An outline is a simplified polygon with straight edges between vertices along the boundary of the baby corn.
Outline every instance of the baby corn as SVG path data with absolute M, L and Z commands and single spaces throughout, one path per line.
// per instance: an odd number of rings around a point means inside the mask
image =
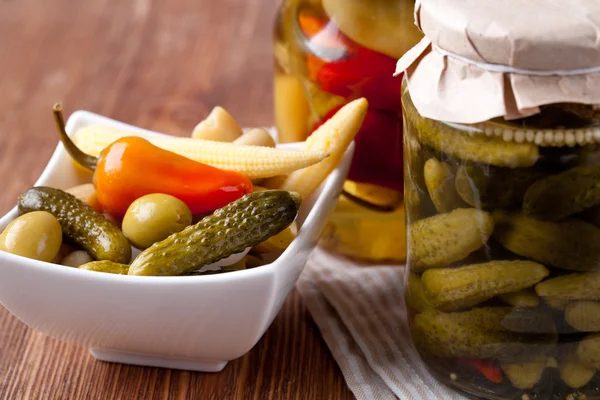
M 304 145 L 304 149 L 308 151 L 315 151 L 326 152 L 331 155 L 325 160 L 308 168 L 296 171 L 290 174 L 280 186 L 281 189 L 298 192 L 304 200 L 311 195 L 331 172 L 335 169 L 347 148 L 358 132 L 366 115 L 368 104 L 367 99 L 361 98 L 349 103 L 339 110 L 335 115 L 313 132 Z
M 127 136 L 141 136 L 146 138 L 154 145 L 196 161 L 226 170 L 232 170 L 243 174 L 252 179 L 257 179 L 289 174 L 294 171 L 319 163 L 328 157 L 328 152 L 317 150 L 303 150 L 299 151 L 271 148 L 259 146 L 243 146 L 225 142 L 219 142 L 197 139 L 174 137 L 170 138 L 146 136 L 101 125 L 94 125 L 79 129 L 73 139 L 77 146 L 86 153 L 97 157 L 104 148 L 120 138 Z

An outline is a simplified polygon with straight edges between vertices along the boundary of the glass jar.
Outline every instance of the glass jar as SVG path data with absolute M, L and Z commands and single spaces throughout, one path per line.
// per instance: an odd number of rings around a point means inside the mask
M 600 149 L 596 143 L 600 135 L 600 112 L 592 106 L 569 103 L 542 105 L 540 114 L 510 121 L 500 118 L 472 125 L 443 122 L 422 117 L 413 105 L 409 91 L 403 87 L 403 107 L 405 126 L 405 190 L 409 246 L 405 284 L 413 342 L 430 371 L 439 379 L 450 386 L 487 399 L 578 399 L 600 397 L 600 378 L 596 372 L 600 367 L 600 238 Z
M 355 140 L 355 154 L 343 195 L 324 233 L 322 243 L 325 247 L 355 258 L 382 261 L 403 261 L 405 257 L 405 232 L 403 198 L 402 123 L 400 97 L 401 79 L 393 76 L 396 60 L 422 37 L 413 22 L 413 0 L 285 0 L 282 5 L 275 26 L 275 116 L 281 142 L 302 141 L 346 103 L 360 97 L 365 97 L 369 102 L 369 110 L 362 127 Z

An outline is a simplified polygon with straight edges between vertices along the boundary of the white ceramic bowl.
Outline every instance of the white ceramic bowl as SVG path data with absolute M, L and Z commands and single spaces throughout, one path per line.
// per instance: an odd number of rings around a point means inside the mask
M 86 347 L 95 358 L 112 362 L 212 372 L 221 371 L 228 361 L 240 357 L 250 350 L 263 335 L 279 311 L 303 269 L 309 255 L 316 245 L 321 232 L 340 192 L 352 158 L 352 148 L 349 148 L 342 162 L 314 195 L 303 204 L 297 221 L 300 229 L 297 237 L 289 247 L 275 262 L 258 268 L 208 276 L 166 277 L 138 277 L 98 273 L 32 260 L 0 251 L 0 303 L 27 325 L 52 337 Z M 63 188 L 89 182 L 92 176 L 76 167 L 60 144 L 36 184 Z M 92 124 L 102 123 L 149 135 L 158 134 L 79 110 L 68 121 L 67 130 L 70 134 L 80 128 Z M 18 214 L 14 209 L 0 220 L 0 232 Z

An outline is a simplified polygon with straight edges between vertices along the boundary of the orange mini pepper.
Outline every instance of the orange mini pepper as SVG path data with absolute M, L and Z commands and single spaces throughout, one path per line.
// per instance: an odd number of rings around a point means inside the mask
M 82 152 L 66 134 L 61 105 L 56 105 L 53 110 L 61 139 L 66 149 L 77 163 L 95 172 L 93 180 L 97 198 L 103 210 L 116 217 L 122 218 L 131 204 L 137 199 L 148 194 L 159 193 L 168 194 L 177 198 L 184 202 L 194 214 L 208 212 L 222 207 L 253 191 L 252 183 L 247 177 L 237 172 L 224 170 L 194 161 L 172 152 L 162 149 L 139 137 L 124 137 L 114 142 L 101 152 L 100 157 L 94 157 Z

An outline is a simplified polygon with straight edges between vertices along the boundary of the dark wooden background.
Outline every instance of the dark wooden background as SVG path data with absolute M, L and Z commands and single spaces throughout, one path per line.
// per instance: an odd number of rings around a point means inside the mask
M 179 135 L 189 135 L 194 125 L 206 116 L 215 105 L 221 105 L 230 111 L 243 126 L 269 125 L 273 122 L 271 30 L 279 0 L 0 0 L 0 213 L 5 213 L 13 206 L 18 195 L 36 180 L 57 144 L 51 113 L 52 104 L 62 100 L 67 114 L 78 109 L 85 109 L 146 128 Z M 109 364 L 95 361 L 85 350 L 47 338 L 25 326 L 0 307 L 0 398 L 5 399 L 296 399 L 348 399 L 352 398 L 335 363 L 298 295 L 294 293 L 259 344 L 246 356 L 230 363 L 221 374 L 207 374 Z

